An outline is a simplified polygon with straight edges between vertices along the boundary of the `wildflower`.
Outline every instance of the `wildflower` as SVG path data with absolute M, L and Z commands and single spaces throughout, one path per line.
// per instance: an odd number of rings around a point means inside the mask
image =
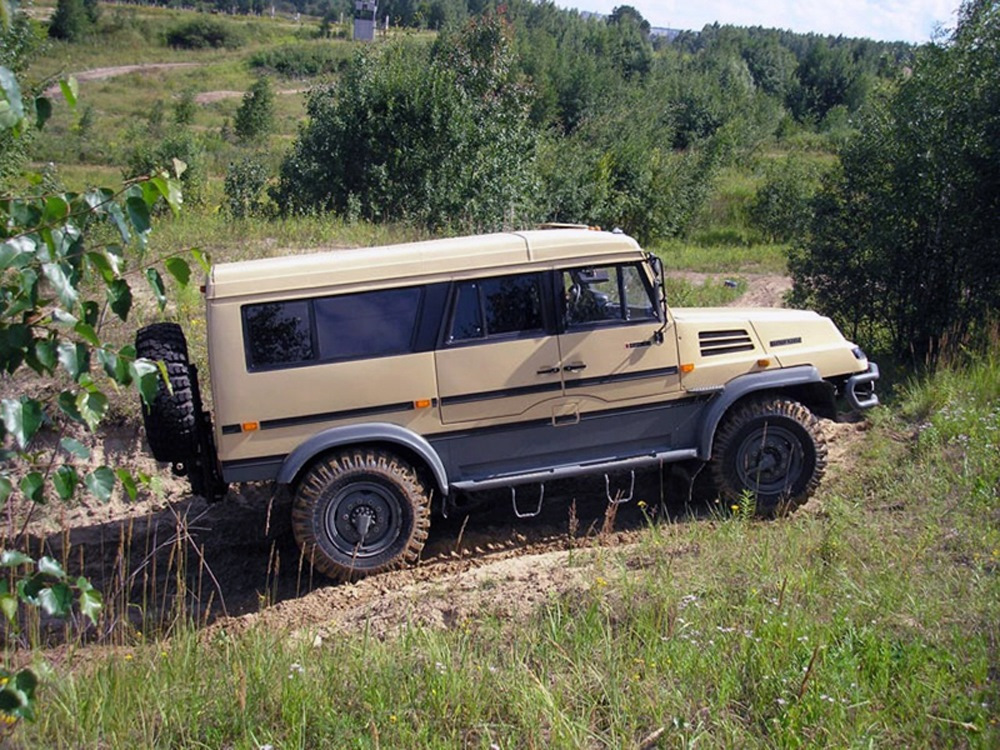
M 788 703 L 785 699 L 781 698 L 777 698 L 776 701 L 780 706 L 784 706 Z
M 638 506 L 640 509 L 644 509 L 647 507 L 647 503 L 643 500 L 639 500 L 638 502 Z
M 442 663 L 438 661 L 438 662 L 435 663 L 435 667 L 438 673 L 444 673 L 446 670 L 446 666 Z
M 130 661 L 133 659 L 133 655 L 129 653 L 127 654 L 125 654 L 124 658 L 126 661 Z
M 599 587 L 603 587 L 607 586 L 607 580 L 600 576 L 595 577 L 595 584 Z
M 731 505 L 731 510 L 735 512 L 739 510 L 739 506 L 734 504 L 735 505 Z
M 390 723 L 395 723 L 399 720 L 395 714 L 391 714 L 389 718 L 390 718 Z

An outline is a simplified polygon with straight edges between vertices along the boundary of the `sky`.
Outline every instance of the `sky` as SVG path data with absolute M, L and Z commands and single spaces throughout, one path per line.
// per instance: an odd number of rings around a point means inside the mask
M 938 25 L 950 30 L 956 23 L 955 12 L 961 0 L 693 0 L 574 0 L 560 2 L 556 2 L 560 5 L 572 5 L 580 10 L 609 14 L 616 5 L 629 4 L 636 8 L 652 26 L 689 30 L 697 30 L 716 21 L 723 25 L 748 26 L 788 29 L 794 31 L 867 38 L 885 41 L 903 41 L 920 44 L 931 40 Z

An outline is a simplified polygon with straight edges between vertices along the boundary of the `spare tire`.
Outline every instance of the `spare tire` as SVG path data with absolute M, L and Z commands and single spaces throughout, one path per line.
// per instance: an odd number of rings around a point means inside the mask
M 185 336 L 180 326 L 174 323 L 156 323 L 138 330 L 136 337 L 136 357 L 164 362 L 170 383 L 170 391 L 161 380 L 156 396 L 151 405 L 142 402 L 142 413 L 147 438 L 152 454 L 160 462 L 185 463 L 198 452 L 198 418 L 196 404 L 199 400 L 194 392 L 198 385 L 192 382 Z

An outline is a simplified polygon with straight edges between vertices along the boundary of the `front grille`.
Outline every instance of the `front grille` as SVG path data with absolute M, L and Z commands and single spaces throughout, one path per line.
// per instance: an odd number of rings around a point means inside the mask
M 699 336 L 701 355 L 705 357 L 735 353 L 745 351 L 752 351 L 755 347 L 749 333 L 745 330 L 700 331 Z

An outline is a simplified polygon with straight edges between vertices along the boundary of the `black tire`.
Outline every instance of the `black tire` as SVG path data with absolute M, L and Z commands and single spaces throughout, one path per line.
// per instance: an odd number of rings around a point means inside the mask
M 308 469 L 296 488 L 292 512 L 293 531 L 303 555 L 318 571 L 335 580 L 350 580 L 416 563 L 427 539 L 430 517 L 430 496 L 412 467 L 387 451 L 372 449 L 356 449 L 325 456 Z
M 726 415 L 716 433 L 710 468 L 719 494 L 729 503 L 738 503 L 748 490 L 755 500 L 757 516 L 772 517 L 788 513 L 805 503 L 818 487 L 825 472 L 827 460 L 827 447 L 819 421 L 805 406 L 798 402 L 777 397 L 765 397 L 750 400 L 738 405 Z
M 172 463 L 185 463 L 196 453 L 198 444 L 196 403 L 199 403 L 190 374 L 187 345 L 182 329 L 176 323 L 157 323 L 138 330 L 136 337 L 136 352 L 138 357 L 164 362 L 170 382 L 172 394 L 161 380 L 156 397 L 150 407 L 142 402 L 142 415 L 147 438 L 152 454 L 158 461 Z

